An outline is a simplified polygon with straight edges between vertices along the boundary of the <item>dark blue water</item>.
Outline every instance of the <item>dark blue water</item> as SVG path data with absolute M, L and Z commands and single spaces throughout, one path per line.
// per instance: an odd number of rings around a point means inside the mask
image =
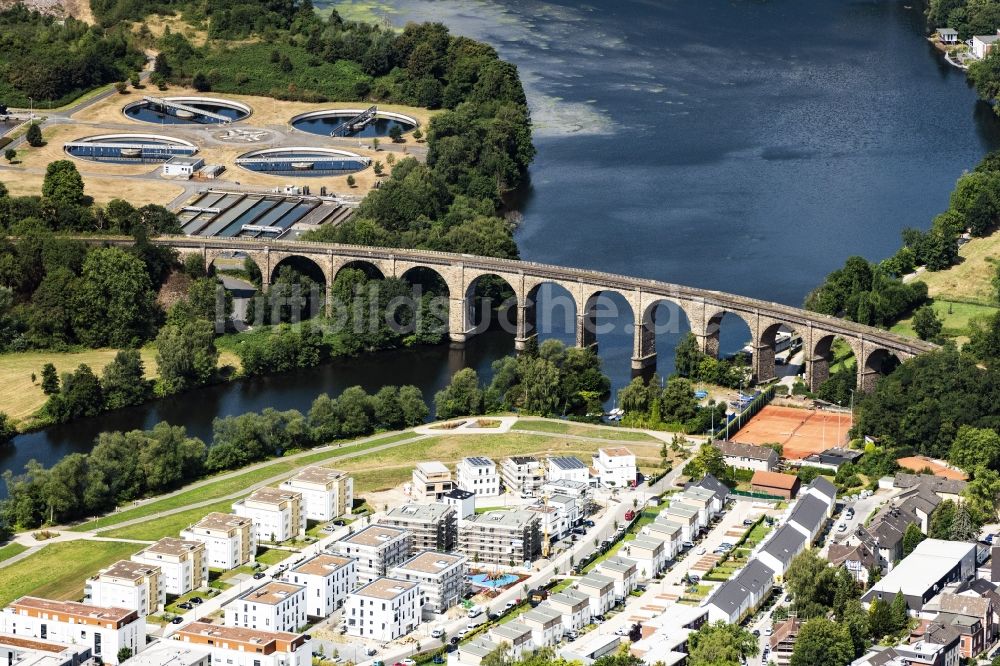
M 191 117 L 179 117 L 176 110 L 171 108 L 163 109 L 155 107 L 144 102 L 127 107 L 124 112 L 130 118 L 148 123 L 169 124 L 217 124 L 223 121 L 210 117 L 198 115 Z M 212 103 L 192 102 L 184 102 L 185 106 L 205 111 L 226 117 L 231 121 L 238 121 L 246 118 L 249 114 L 240 109 Z
M 409 20 L 441 20 L 460 33 L 488 41 L 518 66 L 529 95 L 538 151 L 517 237 L 524 258 L 686 283 L 799 305 L 810 289 L 853 253 L 877 260 L 894 253 L 904 226 L 924 227 L 944 208 L 955 180 L 1000 142 L 996 118 L 971 92 L 962 73 L 943 62 L 924 39 L 919 3 L 909 0 L 769 0 L 691 0 L 571 2 L 394 0 L 388 19 L 399 26 Z M 360 384 L 373 390 L 384 384 L 415 383 L 430 397 L 463 364 L 485 371 L 492 360 L 512 350 L 512 338 L 499 332 L 472 340 L 462 353 L 442 348 L 357 359 L 286 376 L 257 379 L 204 390 L 142 408 L 19 437 L 0 460 L 0 468 L 20 469 L 31 456 L 50 464 L 69 451 L 86 450 L 101 429 L 147 427 L 161 419 L 186 425 L 191 433 L 207 438 L 213 417 L 270 407 L 306 409 L 318 393 Z M 608 300 L 619 312 L 617 329 L 598 335 L 603 365 L 617 388 L 630 381 L 632 315 L 623 301 Z M 661 371 L 670 372 L 673 342 L 687 329 L 682 319 L 657 338 Z M 741 324 L 723 324 L 723 352 L 740 348 L 748 336 Z M 573 312 L 550 315 L 552 335 L 572 342 Z
M 383 137 L 388 136 L 391 129 L 398 126 L 403 133 L 413 130 L 415 125 L 387 118 L 376 118 L 375 120 L 356 130 L 348 130 L 338 134 L 338 136 L 353 137 Z M 331 115 L 329 116 L 304 118 L 291 124 L 295 129 L 323 136 L 328 136 L 343 123 L 354 116 L 348 115 Z

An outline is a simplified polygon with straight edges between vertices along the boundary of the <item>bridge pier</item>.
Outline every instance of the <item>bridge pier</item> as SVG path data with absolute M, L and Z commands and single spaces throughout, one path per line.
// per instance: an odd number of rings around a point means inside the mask
M 468 325 L 472 317 L 469 311 L 471 307 L 471 299 L 451 297 L 449 303 L 449 339 L 453 344 L 462 345 L 474 334 L 473 328 Z
M 517 316 L 515 340 L 515 351 L 522 352 L 528 348 L 531 341 L 537 339 L 536 316 L 536 310 L 533 302 L 525 302 L 520 300 L 517 309 Z
M 640 320 L 634 325 L 633 348 L 633 352 L 631 360 L 631 368 L 636 371 L 640 371 L 650 367 L 655 367 L 657 360 L 655 330 L 645 324 Z
M 596 326 L 596 311 L 592 310 L 590 311 L 578 312 L 577 317 L 576 340 L 576 346 L 585 349 L 592 349 L 596 351 L 597 347 Z
M 703 353 L 718 359 L 720 348 L 720 341 L 718 328 L 714 332 L 701 334 L 692 331 L 698 343 L 699 350 Z
M 805 359 L 805 378 L 808 389 L 811 393 L 816 393 L 822 384 L 829 379 L 830 371 L 830 362 L 825 356 L 819 355 L 815 355 Z
M 773 345 L 765 343 L 759 343 L 754 345 L 753 350 L 753 373 L 756 383 L 761 383 L 769 381 L 775 377 L 775 353 Z

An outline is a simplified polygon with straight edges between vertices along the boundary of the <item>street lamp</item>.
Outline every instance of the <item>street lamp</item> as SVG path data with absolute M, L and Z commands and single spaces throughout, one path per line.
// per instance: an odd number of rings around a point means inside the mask
M 29 96 L 29 121 L 34 119 L 33 108 L 33 98 Z

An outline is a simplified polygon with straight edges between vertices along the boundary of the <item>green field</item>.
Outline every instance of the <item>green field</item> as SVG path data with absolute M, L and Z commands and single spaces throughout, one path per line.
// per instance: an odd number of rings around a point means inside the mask
M 234 500 L 225 500 L 220 502 L 202 507 L 196 508 L 129 526 L 99 531 L 98 534 L 103 537 L 155 541 L 167 536 L 178 536 L 179 532 L 199 520 L 208 513 L 217 512 L 231 512 L 231 506 Z
M 940 299 L 932 300 L 931 306 L 942 320 L 943 324 L 942 334 L 946 337 L 955 338 L 962 342 L 967 341 L 971 322 L 977 319 L 983 319 L 996 313 L 999 309 L 995 306 L 956 302 Z M 912 326 L 912 316 L 896 323 L 891 329 L 895 333 L 916 337 L 916 334 Z
M 564 434 L 602 439 L 647 442 L 658 442 L 659 440 L 643 432 L 635 432 L 615 427 L 594 427 L 564 422 L 540 420 L 520 420 L 513 425 L 513 430 L 542 432 L 558 434 Z
M 266 465 L 253 470 L 211 483 L 165 498 L 148 502 L 139 506 L 75 526 L 72 531 L 87 531 L 109 527 L 127 521 L 186 506 L 195 503 L 227 496 L 270 478 L 284 474 L 290 475 L 301 467 L 377 446 L 393 443 L 416 436 L 413 432 L 405 432 L 374 439 L 368 442 L 350 445 L 346 444 L 335 449 L 315 453 L 292 460 L 276 459 Z
M 10 543 L 0 548 L 0 561 L 9 559 L 27 550 L 27 547 L 17 543 Z
M 258 548 L 255 560 L 265 566 L 269 567 L 281 562 L 296 553 L 291 551 L 279 549 Z
M 137 544 L 116 542 L 78 540 L 48 545 L 37 552 L 0 570 L 0 606 L 4 606 L 21 596 L 29 594 L 56 599 L 78 599 L 82 597 L 85 580 L 100 569 L 129 556 L 141 549 Z

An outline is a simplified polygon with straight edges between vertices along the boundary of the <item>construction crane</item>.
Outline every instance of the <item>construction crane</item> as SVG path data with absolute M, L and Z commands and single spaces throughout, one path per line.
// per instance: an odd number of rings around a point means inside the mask
M 549 530 L 548 504 L 549 498 L 549 492 L 543 492 L 541 496 L 542 501 L 544 518 L 542 522 L 543 526 L 542 555 L 546 560 L 550 554 L 551 546 Z

